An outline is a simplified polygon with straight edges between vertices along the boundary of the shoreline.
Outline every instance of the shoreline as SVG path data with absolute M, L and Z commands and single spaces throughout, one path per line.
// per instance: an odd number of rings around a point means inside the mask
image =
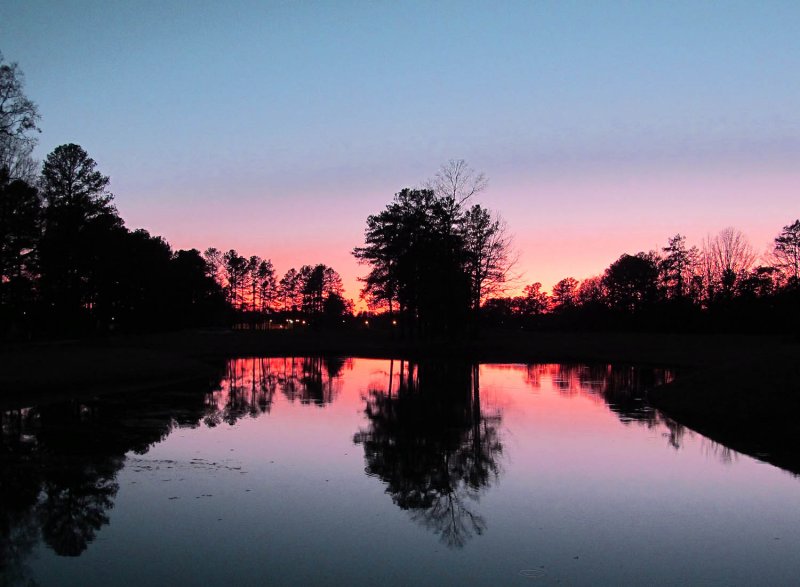
M 12 397 L 24 399 L 42 394 L 70 394 L 82 391 L 100 393 L 130 386 L 160 386 L 166 381 L 203 376 L 214 372 L 214 365 L 232 357 L 333 355 L 375 358 L 434 359 L 461 359 L 474 362 L 513 363 L 569 362 L 576 363 L 623 363 L 662 367 L 709 367 L 751 359 L 754 355 L 766 358 L 789 347 L 773 337 L 589 332 L 534 332 L 494 331 L 485 333 L 476 340 L 438 342 L 434 341 L 411 342 L 397 339 L 385 332 L 351 331 L 308 332 L 221 330 L 192 330 L 155 334 L 116 336 L 104 338 L 7 344 L 0 346 L 3 367 L 0 371 L 0 402 L 4 404 Z
M 118 336 L 101 339 L 7 344 L 0 347 L 4 368 L 0 370 L 0 409 L 14 409 L 42 403 L 113 393 L 143 391 L 208 380 L 217 376 L 226 359 L 234 357 L 339 355 L 375 358 L 454 359 L 486 363 L 618 363 L 686 369 L 676 380 L 647 393 L 650 403 L 675 421 L 733 449 L 799 474 L 800 469 L 800 426 L 791 420 L 796 408 L 800 409 L 800 343 L 767 336 L 666 334 L 599 332 L 540 332 L 488 331 L 475 341 L 409 343 L 392 337 L 390 333 L 365 331 L 277 332 L 234 330 L 195 330 L 157 334 Z

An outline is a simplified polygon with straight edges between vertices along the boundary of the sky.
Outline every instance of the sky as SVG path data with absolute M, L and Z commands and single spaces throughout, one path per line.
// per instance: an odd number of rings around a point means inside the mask
M 622 254 L 662 248 L 670 236 L 681 232 L 692 245 L 730 225 L 743 230 L 758 253 L 766 251 L 781 228 L 800 216 L 800 3 L 795 1 L 545 2 L 310 2 L 155 2 L 6 0 L 0 4 L 0 52 L 24 71 L 27 95 L 38 104 L 41 116 L 38 158 L 64 143 L 80 143 L 110 178 L 116 204 L 127 226 L 163 236 L 176 248 L 216 248 L 272 259 L 279 274 L 303 264 L 327 263 L 342 274 L 348 297 L 356 299 L 365 268 L 354 261 L 350 251 L 362 243 L 367 215 L 379 212 L 401 188 L 420 185 L 450 159 L 463 159 L 490 179 L 478 201 L 505 217 L 519 255 L 515 288 L 539 281 L 547 289 L 563 277 L 583 278 L 599 274 Z

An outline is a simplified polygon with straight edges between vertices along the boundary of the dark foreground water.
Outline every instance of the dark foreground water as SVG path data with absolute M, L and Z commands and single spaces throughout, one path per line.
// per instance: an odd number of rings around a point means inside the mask
M 793 585 L 800 575 L 800 480 L 772 466 L 732 452 L 667 420 L 640 400 L 641 391 L 671 377 L 670 372 L 612 366 L 417 364 L 382 359 L 284 359 L 232 360 L 210 386 L 104 397 L 3 413 L 0 460 L 0 585 L 621 585 Z

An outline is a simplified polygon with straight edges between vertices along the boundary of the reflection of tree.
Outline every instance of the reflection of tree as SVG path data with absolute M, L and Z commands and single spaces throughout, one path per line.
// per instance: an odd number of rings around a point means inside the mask
M 0 438 L 0 575 L 14 584 L 29 584 L 25 562 L 35 544 L 41 539 L 60 556 L 77 556 L 84 552 L 101 528 L 110 522 L 108 513 L 119 488 L 115 477 L 124 464 L 124 455 L 130 451 L 142 453 L 166 436 L 177 425 L 197 425 L 204 412 L 205 389 L 194 384 L 187 388 L 176 388 L 148 393 L 114 394 L 86 401 L 75 400 L 22 410 L 0 412 L 2 431 Z
M 15 536 L 21 529 L 35 527 L 38 532 L 26 534 L 35 542 L 40 528 L 42 538 L 59 555 L 76 556 L 83 552 L 101 527 L 108 522 L 107 510 L 112 507 L 117 488 L 115 477 L 122 464 L 122 454 L 114 454 L 118 443 L 99 434 L 110 422 L 99 417 L 96 409 L 74 402 L 3 414 L 2 463 L 4 520 L 11 523 L 3 534 L 4 548 L 20 548 L 19 536 Z M 11 522 L 11 518 L 17 518 L 17 523 Z
M 541 388 L 543 376 L 547 377 L 553 386 L 560 394 L 568 396 L 581 395 L 600 398 L 605 402 L 609 409 L 617 415 L 623 424 L 636 423 L 650 428 L 665 427 L 668 443 L 676 449 L 680 448 L 685 432 L 685 428 L 671 419 L 666 417 L 648 404 L 645 398 L 646 391 L 672 380 L 673 376 L 671 370 L 612 365 L 540 364 L 532 364 L 525 367 L 525 379 L 527 384 L 536 389 Z
M 0 586 L 33 584 L 28 577 L 30 573 L 25 562 L 39 538 L 39 529 L 34 510 L 39 492 L 38 474 L 31 466 L 9 467 L 7 463 L 11 455 L 18 455 L 24 462 L 27 453 L 31 450 L 32 444 L 23 433 L 30 414 L 28 410 L 14 410 L 4 413 L 0 411 L 0 424 L 2 424 L 2 441 L 0 451 Z
M 0 587 L 7 587 L 22 585 L 37 585 L 30 577 L 31 572 L 26 562 L 39 538 L 39 529 L 35 517 L 30 509 L 16 509 L 12 506 L 7 506 L 4 499 L 2 510 L 6 510 L 0 516 Z
M 166 436 L 177 426 L 196 426 L 203 420 L 208 426 L 224 422 L 232 424 L 244 416 L 254 417 L 271 410 L 276 392 L 305 404 L 326 405 L 334 400 L 341 388 L 341 373 L 348 361 L 336 358 L 249 358 L 230 361 L 213 389 L 196 384 L 147 393 L 113 394 L 85 401 L 74 400 L 30 409 L 0 412 L 0 573 L 0 586 L 8 578 L 14 585 L 27 583 L 25 561 L 40 538 L 60 556 L 76 556 L 85 551 L 100 529 L 109 522 L 109 516 L 118 488 L 116 477 L 128 452 L 143 453 Z
M 78 556 L 86 549 L 101 527 L 109 523 L 109 518 L 106 511 L 113 507 L 113 500 L 119 487 L 115 480 L 116 474 L 123 464 L 123 458 L 111 459 L 101 457 L 92 462 L 72 462 L 68 460 L 57 466 L 48 468 L 39 505 L 37 511 L 41 524 L 43 539 L 57 554 L 64 556 Z
M 216 392 L 206 397 L 206 415 L 203 421 L 209 426 L 214 426 L 224 421 L 232 426 L 241 418 L 247 416 L 255 417 L 271 411 L 276 389 L 278 375 L 272 370 L 272 360 L 265 358 L 230 359 L 227 364 L 225 376 L 221 381 Z
M 391 376 L 388 390 L 370 390 L 365 411 L 370 427 L 355 434 L 354 442 L 363 444 L 368 474 L 377 476 L 387 484 L 386 491 L 400 508 L 410 511 L 412 518 L 438 535 L 446 545 L 460 548 L 475 534 L 481 535 L 486 526 L 484 519 L 473 509 L 481 493 L 499 474 L 498 458 L 503 450 L 499 435 L 500 413 L 486 414 L 482 411 L 479 389 L 478 368 L 463 364 L 431 363 L 405 365 L 401 362 L 398 389 L 393 393 Z
M 207 396 L 205 423 L 211 427 L 223 422 L 232 425 L 245 416 L 255 417 L 271 411 L 275 395 L 278 390 L 291 402 L 298 401 L 303 404 L 326 405 L 333 401 L 341 389 L 341 372 L 347 363 L 347 359 L 335 358 L 308 357 L 304 358 L 252 358 L 234 359 L 228 362 L 226 373 L 215 392 Z
M 311 403 L 322 406 L 331 403 L 340 390 L 339 375 L 344 364 L 344 360 L 317 358 L 302 359 L 300 381 L 302 385 L 299 399 L 303 403 Z

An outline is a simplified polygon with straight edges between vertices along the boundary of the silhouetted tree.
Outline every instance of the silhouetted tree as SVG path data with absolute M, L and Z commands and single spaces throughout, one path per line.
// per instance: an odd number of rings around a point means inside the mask
M 39 249 L 41 278 L 40 283 L 42 297 L 52 316 L 62 326 L 76 327 L 87 317 L 91 317 L 94 306 L 94 280 L 97 276 L 93 262 L 107 247 L 106 238 L 122 230 L 122 222 L 111 203 L 113 196 L 106 190 L 110 179 L 96 170 L 96 164 L 79 145 L 69 144 L 58 147 L 48 155 L 42 168 L 41 187 L 45 204 L 43 233 Z
M 624 254 L 607 269 L 602 279 L 609 305 L 615 309 L 627 312 L 635 312 L 656 301 L 658 278 L 657 260 L 653 255 L 640 252 L 633 256 Z
M 322 311 L 324 320 L 327 324 L 339 326 L 341 322 L 342 318 L 352 313 L 352 305 L 339 294 L 335 293 L 331 293 L 324 301 Z
M 227 290 L 229 302 L 231 306 L 239 310 L 244 309 L 244 293 L 246 290 L 246 282 L 248 271 L 248 263 L 246 258 L 238 254 L 236 250 L 232 249 L 223 254 L 222 259 L 222 268 L 225 279 L 227 283 Z
M 341 278 L 335 270 L 323 264 L 312 265 L 303 265 L 298 273 L 299 289 L 302 296 L 302 312 L 308 316 L 313 317 L 320 316 L 324 311 L 327 300 L 333 295 L 343 301 L 342 294 L 343 290 Z
M 77 144 L 67 144 L 58 147 L 48 155 L 42 168 L 41 181 L 42 191 L 48 210 L 48 222 L 52 213 L 72 213 L 76 219 L 85 221 L 102 215 L 117 214 L 111 203 L 113 196 L 107 189 L 110 179 L 96 170 L 96 162 Z
M 320 265 L 315 266 L 307 265 L 302 265 L 299 271 L 299 278 L 301 283 L 302 301 L 302 310 L 305 314 L 312 315 L 321 313 L 322 305 L 324 298 L 324 266 Z
M 775 294 L 779 286 L 780 281 L 779 276 L 779 269 L 767 266 L 759 266 L 740 276 L 737 286 L 736 292 L 737 296 L 748 299 L 749 301 L 766 300 L 771 296 Z
M 365 294 L 374 296 L 395 290 L 402 323 L 426 335 L 452 332 L 461 328 L 469 312 L 471 296 L 469 276 L 464 269 L 466 254 L 463 239 L 454 226 L 450 223 L 451 211 L 448 201 L 439 198 L 430 190 L 405 190 L 400 191 L 382 213 L 369 217 L 364 246 L 355 249 L 354 254 L 361 262 L 372 264 L 372 270 L 365 280 Z M 382 240 L 388 236 L 388 243 Z
M 390 314 L 395 310 L 404 310 L 400 306 L 400 269 L 398 264 L 403 246 L 407 246 L 408 242 L 400 242 L 407 238 L 399 209 L 387 209 L 381 214 L 368 216 L 365 234 L 365 247 L 355 248 L 353 253 L 359 261 L 371 265 L 371 270 L 363 280 L 364 284 L 362 295 L 372 307 L 380 307 L 384 302 Z
M 183 327 L 214 324 L 219 322 L 224 314 L 224 293 L 212 274 L 212 270 L 198 250 L 192 249 L 175 251 L 170 262 L 169 295 L 171 300 L 170 313 L 175 325 Z
M 578 300 L 577 296 L 579 283 L 575 278 L 567 277 L 555 284 L 552 291 L 552 299 L 553 309 L 557 311 L 565 311 L 574 308 L 577 304 Z
M 793 223 L 783 227 L 782 231 L 774 240 L 774 247 L 773 252 L 778 262 L 778 267 L 787 273 L 789 284 L 793 287 L 797 287 L 800 282 L 799 280 L 800 276 L 800 220 L 797 220 Z
M 210 272 L 210 275 L 222 286 L 224 286 L 224 278 L 222 273 L 223 269 L 223 255 L 221 251 L 214 247 L 208 247 L 203 253 L 203 257 Z
M 523 295 L 519 300 L 519 312 L 525 316 L 533 316 L 545 313 L 550 309 L 550 298 L 547 293 L 541 291 L 542 284 L 537 282 L 524 287 Z
M 260 306 L 258 302 L 258 296 L 261 290 L 258 275 L 258 270 L 263 261 L 258 255 L 253 255 L 247 260 L 246 269 L 246 280 L 248 285 L 249 309 L 252 313 L 257 312 Z
M 442 207 L 444 219 L 442 229 L 448 237 L 453 233 L 461 233 L 463 241 L 465 271 L 470 281 L 470 302 L 473 315 L 477 315 L 482 302 L 502 292 L 516 259 L 512 251 L 512 241 L 505 222 L 500 216 L 477 204 L 468 205 L 471 200 L 486 189 L 489 181 L 484 173 L 475 171 L 461 158 L 442 165 L 434 177 L 426 182 L 426 187 L 434 192 Z
M 724 229 L 715 237 L 705 239 L 703 247 L 704 265 L 706 274 L 709 303 L 713 302 L 717 291 L 721 294 L 724 300 L 730 300 L 733 296 L 738 280 L 748 272 L 752 266 L 755 258 L 752 248 L 743 233 L 737 229 L 729 227 Z
M 172 318 L 169 305 L 171 293 L 167 288 L 172 287 L 171 264 L 173 254 L 168 243 L 160 237 L 151 235 L 145 230 L 128 231 L 120 226 L 95 235 L 91 242 L 105 242 L 105 246 L 83 253 L 90 266 L 90 297 L 92 305 L 92 314 L 97 324 L 102 327 L 112 325 L 115 329 L 121 326 L 131 329 L 161 328 Z
M 453 159 L 442 165 L 433 178 L 427 181 L 425 187 L 433 192 L 444 204 L 445 209 L 451 223 L 455 222 L 457 216 L 465 204 L 472 198 L 485 190 L 489 181 L 483 172 L 477 172 L 470 167 L 464 159 Z
M 342 280 L 338 272 L 331 267 L 323 265 L 323 294 L 326 298 L 332 295 L 342 296 L 344 292 Z
M 0 52 L 0 169 L 6 168 L 10 179 L 20 179 L 32 185 L 36 178 L 36 164 L 31 155 L 37 140 L 30 134 L 39 131 L 37 124 L 40 117 L 36 104 L 24 94 L 24 76 L 17 63 L 6 63 Z
M 467 323 L 476 316 L 482 302 L 502 289 L 514 260 L 511 248 L 511 240 L 501 218 L 477 204 L 469 205 L 469 200 L 486 188 L 485 174 L 475 172 L 462 160 L 451 160 L 438 171 L 434 178 L 425 183 L 427 189 L 405 189 L 396 194 L 392 201 L 381 213 L 368 216 L 364 246 L 355 248 L 353 254 L 362 263 L 371 267 L 363 282 L 362 296 L 374 310 L 384 308 L 399 314 L 402 332 L 413 331 L 427 335 L 453 334 L 463 331 Z
M 290 268 L 282 278 L 279 283 L 279 289 L 282 302 L 282 308 L 284 312 L 289 312 L 298 309 L 300 305 L 300 296 L 302 296 L 300 278 L 296 268 Z
M 31 310 L 35 295 L 35 283 L 37 276 L 37 249 L 41 231 L 42 204 L 37 190 L 22 180 L 11 180 L 7 169 L 3 167 L 0 171 L 0 333 L 9 329 L 15 324 L 19 327 Z
M 661 250 L 664 254 L 660 261 L 660 266 L 666 291 L 668 297 L 674 299 L 682 299 L 689 294 L 692 279 L 695 274 L 695 268 L 698 262 L 699 254 L 697 247 L 686 248 L 685 236 L 678 234 L 668 239 L 668 245 Z
M 274 301 L 277 294 L 277 286 L 275 278 L 275 271 L 270 259 L 264 261 L 260 261 L 255 269 L 254 278 L 257 283 L 257 291 L 260 303 L 258 307 L 262 313 L 272 310 Z
M 580 284 L 576 294 L 576 298 L 579 305 L 583 307 L 594 306 L 599 306 L 604 304 L 605 294 L 605 289 L 603 283 L 603 278 L 600 276 L 595 276 L 584 279 Z
M 507 232 L 506 224 L 498 215 L 493 216 L 490 211 L 476 204 L 467 209 L 460 221 L 464 237 L 466 271 L 470 279 L 471 301 L 472 310 L 477 314 L 481 303 L 489 296 L 496 295 L 502 291 L 515 260 L 511 256 L 511 239 Z

